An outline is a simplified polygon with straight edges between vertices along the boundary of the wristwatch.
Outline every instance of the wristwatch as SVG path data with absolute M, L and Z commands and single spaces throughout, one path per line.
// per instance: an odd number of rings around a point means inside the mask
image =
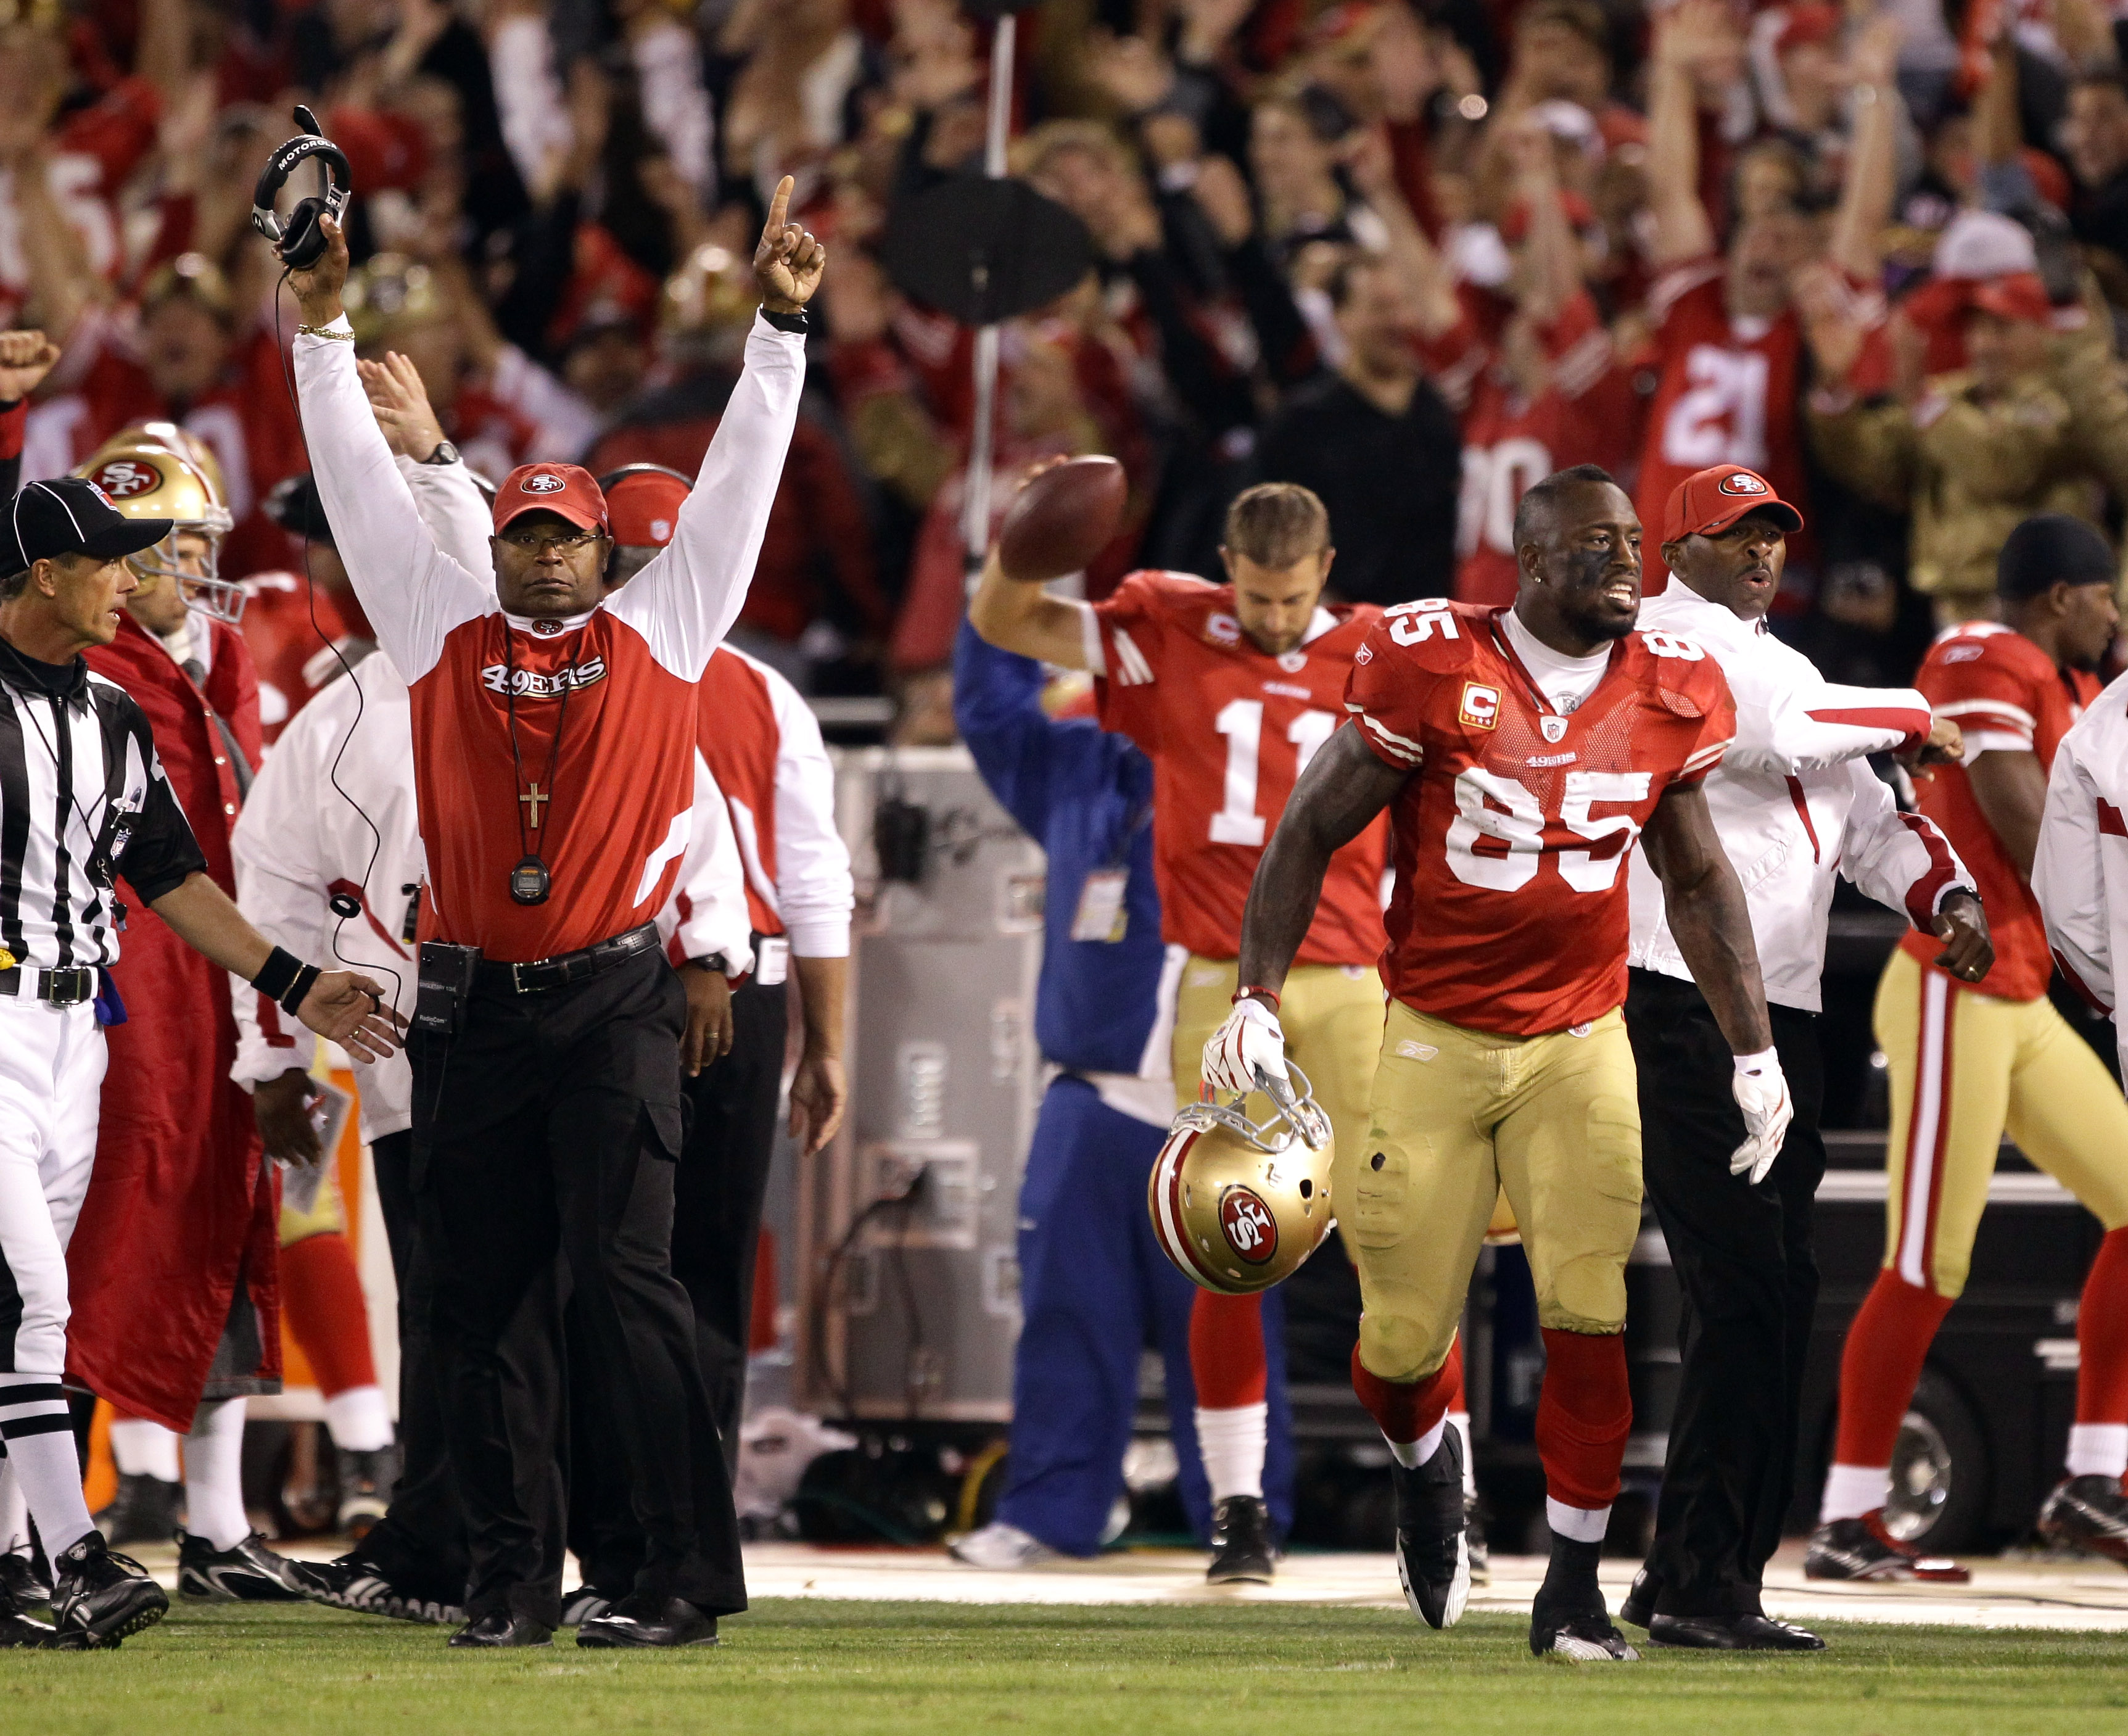
M 722 976 L 729 977 L 731 973 L 726 955 L 720 951 L 701 958 L 692 959 L 688 962 Z
M 461 457 L 459 450 L 452 441 L 447 439 L 442 440 L 429 455 L 420 461 L 424 464 L 441 467 L 458 463 Z

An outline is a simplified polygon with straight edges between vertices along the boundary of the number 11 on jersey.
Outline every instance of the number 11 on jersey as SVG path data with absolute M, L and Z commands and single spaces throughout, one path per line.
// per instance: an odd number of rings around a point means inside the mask
M 1237 699 L 1230 702 L 1215 716 L 1214 728 L 1228 742 L 1222 808 L 1210 817 L 1209 838 L 1214 843 L 1260 847 L 1266 841 L 1266 820 L 1256 811 L 1260 773 L 1260 746 L 1266 706 L 1262 701 Z M 1285 740 L 1294 746 L 1296 757 L 1295 781 L 1336 729 L 1339 720 L 1330 712 L 1311 709 L 1300 712 L 1285 730 Z

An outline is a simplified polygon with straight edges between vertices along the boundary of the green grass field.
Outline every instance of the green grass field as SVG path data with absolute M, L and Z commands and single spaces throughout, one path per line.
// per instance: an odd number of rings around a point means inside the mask
M 776 1601 L 726 1624 L 724 1645 L 677 1656 L 583 1652 L 566 1637 L 553 1650 L 505 1655 L 447 1653 L 442 1631 L 306 1609 L 182 1608 L 116 1653 L 0 1653 L 0 1731 L 69 1736 L 429 1732 L 725 1732 L 938 1736 L 938 1733 L 1565 1733 L 1575 1736 L 1670 1730 L 1830 1736 L 2128 1730 L 2128 1638 L 1834 1626 L 1828 1654 L 1774 1661 L 1661 1653 L 1641 1665 L 1592 1668 L 1531 1658 L 1518 1619 L 1474 1615 L 1446 1636 L 1428 1633 L 1403 1613 L 1271 1606 L 1226 1608 L 1002 1606 Z

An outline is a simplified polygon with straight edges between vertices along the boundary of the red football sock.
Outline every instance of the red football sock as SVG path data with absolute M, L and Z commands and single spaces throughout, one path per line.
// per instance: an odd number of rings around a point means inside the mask
M 1467 1414 L 1469 1408 L 1459 1348 L 1452 1349 L 1449 1363 L 1454 1372 L 1454 1384 L 1447 1396 L 1446 1410 L 1447 1414 Z
M 1356 1344 L 1351 1362 L 1353 1391 L 1390 1443 L 1403 1445 L 1420 1441 L 1454 1408 L 1450 1401 L 1462 1391 L 1462 1372 L 1459 1345 L 1451 1345 L 1446 1361 L 1434 1372 L 1413 1382 L 1396 1382 L 1385 1380 L 1364 1367 Z
M 1594 1510 L 1609 1507 L 1618 1492 L 1623 1455 L 1632 1425 L 1632 1404 L 1622 1334 L 1594 1335 L 1544 1328 L 1542 1334 L 1547 1356 L 1535 1426 L 1535 1435 L 1551 1498 L 1570 1507 Z
M 2128 1424 L 2128 1228 L 2113 1229 L 2105 1236 L 2084 1283 L 2079 1309 L 2078 1332 L 2080 1351 L 2076 1421 L 2081 1424 Z
M 316 1376 L 321 1393 L 328 1398 L 351 1388 L 376 1385 L 366 1306 L 355 1265 L 345 1236 L 335 1231 L 307 1237 L 280 1250 L 282 1304 L 290 1328 Z
M 1954 1301 L 1907 1283 L 1889 1268 L 1882 1269 L 1849 1329 L 1841 1363 L 1837 1436 L 1834 1457 L 1836 1463 L 1873 1468 L 1889 1465 L 1900 1426 L 1912 1396 L 1928 1348 Z
M 1190 1356 L 1197 1406 L 1210 1410 L 1237 1408 L 1266 1402 L 1267 1375 L 1260 1296 L 1226 1296 L 1199 1289 L 1194 1298 L 1190 1330 Z

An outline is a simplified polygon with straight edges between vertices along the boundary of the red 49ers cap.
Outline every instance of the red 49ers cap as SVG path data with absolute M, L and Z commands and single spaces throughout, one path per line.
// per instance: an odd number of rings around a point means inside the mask
M 1685 478 L 1671 493 L 1665 509 L 1662 541 L 1666 544 L 1693 534 L 1715 535 L 1725 530 L 1749 513 L 1765 511 L 1789 535 L 1803 530 L 1805 521 L 1795 507 L 1780 499 L 1770 484 L 1759 473 L 1736 465 L 1708 467 Z
M 520 466 L 511 473 L 497 491 L 492 507 L 494 530 L 499 535 L 514 519 L 530 511 L 554 512 L 585 530 L 606 529 L 609 518 L 607 502 L 597 483 L 587 471 L 573 464 L 537 463 Z
M 661 465 L 646 463 L 627 465 L 599 479 L 610 511 L 611 534 L 616 545 L 633 548 L 662 547 L 669 543 L 676 528 L 679 510 L 691 491 L 692 483 L 681 473 Z

